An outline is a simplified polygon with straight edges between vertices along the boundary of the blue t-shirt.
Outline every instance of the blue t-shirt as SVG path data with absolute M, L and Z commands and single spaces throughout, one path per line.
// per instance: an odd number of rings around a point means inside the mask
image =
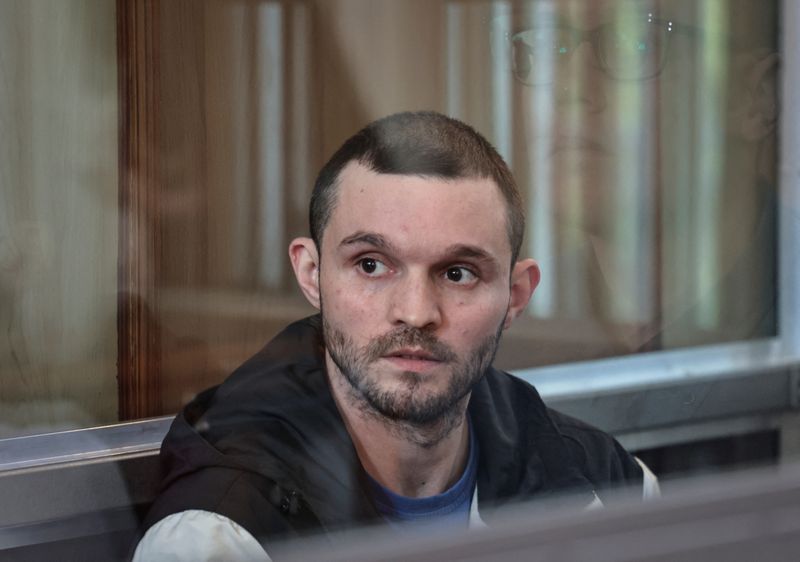
M 468 427 L 470 437 L 467 463 L 463 473 L 457 482 L 443 493 L 428 497 L 414 498 L 399 495 L 382 486 L 370 476 L 369 479 L 372 498 L 378 510 L 390 524 L 399 524 L 411 522 L 423 522 L 438 518 L 443 524 L 458 526 L 468 526 L 471 503 L 477 480 L 477 443 L 470 423 Z

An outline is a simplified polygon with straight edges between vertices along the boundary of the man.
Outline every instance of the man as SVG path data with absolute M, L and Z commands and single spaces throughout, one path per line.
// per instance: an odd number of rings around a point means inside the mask
M 534 226 L 528 244 L 545 272 L 534 307 L 536 317 L 570 325 L 584 339 L 566 352 L 572 359 L 579 354 L 587 358 L 769 336 L 775 334 L 775 217 L 777 94 L 777 3 L 773 1 L 725 0 L 543 0 L 510 4 L 512 11 L 493 10 L 496 60 L 513 75 L 515 85 L 507 102 L 515 127 L 508 127 L 506 141 L 524 149 L 514 151 L 518 184 L 528 186 L 529 219 Z M 469 8 L 489 15 L 489 5 L 474 2 Z M 455 91 L 470 91 L 467 84 Z
M 288 249 L 300 289 L 321 314 L 292 324 L 220 386 L 202 393 L 177 417 L 161 449 L 167 472 L 164 491 L 152 508 L 136 560 L 175 555 L 180 559 L 227 558 L 267 559 L 279 539 L 375 523 L 401 524 L 405 521 L 437 520 L 443 525 L 477 526 L 487 507 L 570 492 L 584 506 L 596 505 L 608 490 L 621 485 L 651 485 L 638 463 L 608 435 L 547 409 L 531 386 L 491 366 L 502 332 L 523 312 L 539 280 L 536 261 L 517 258 L 525 229 L 519 193 L 507 165 L 485 139 L 465 124 L 435 113 L 400 113 L 370 124 L 347 141 L 320 171 L 310 205 L 311 238 L 297 238 Z

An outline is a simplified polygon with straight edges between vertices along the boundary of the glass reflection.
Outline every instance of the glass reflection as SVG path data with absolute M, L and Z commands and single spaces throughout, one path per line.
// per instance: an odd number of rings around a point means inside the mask
M 372 119 L 404 109 L 437 109 L 466 121 L 488 136 L 512 167 L 527 196 L 527 253 L 540 261 L 544 277 L 524 320 L 508 334 L 497 360 L 502 368 L 516 368 L 775 335 L 775 227 L 778 3 L 729 0 L 360 1 L 234 2 L 202 2 L 192 10 L 178 3 L 163 3 L 153 33 L 159 70 L 152 119 L 158 131 L 158 194 L 147 211 L 158 247 L 140 255 L 157 297 L 143 304 L 154 321 L 151 339 L 161 358 L 153 378 L 159 399 L 147 404 L 147 415 L 174 412 L 199 390 L 219 381 L 288 322 L 310 312 L 295 288 L 286 263 L 285 242 L 306 231 L 306 206 L 314 171 L 346 135 Z M 1 116 L 33 156 L 18 159 L 14 142 L 2 144 L 4 177 L 0 256 L 6 336 L 0 342 L 4 412 L 20 411 L 29 400 L 43 400 L 39 414 L 28 408 L 21 425 L 65 427 L 112 420 L 116 411 L 114 316 L 117 256 L 115 232 L 138 217 L 117 216 L 114 182 L 115 117 L 113 100 L 115 62 L 89 41 L 75 40 L 75 66 L 95 72 L 69 74 L 69 99 L 50 100 L 48 56 L 57 57 L 48 38 L 31 51 L 12 22 L 38 24 L 41 8 L 8 2 L 3 68 L 31 76 L 0 93 Z M 113 40 L 114 14 L 86 3 L 85 16 L 63 21 L 66 29 L 103 29 L 103 41 Z M 63 395 L 86 415 L 45 413 Z M 32 366 L 23 378 L 15 364 L 22 359 Z
M 777 52 L 774 4 L 711 0 L 700 2 L 677 1 L 559 2 L 543 0 L 522 3 L 496 2 L 483 6 L 459 4 L 462 20 L 473 10 L 482 10 L 491 27 L 494 64 L 507 69 L 506 80 L 515 79 L 511 100 L 492 96 L 492 105 L 512 105 L 514 127 L 495 131 L 495 143 L 503 147 L 501 135 L 512 138 L 514 169 L 529 193 L 529 252 L 542 262 L 545 280 L 530 309 L 537 319 L 549 318 L 568 332 L 581 332 L 592 357 L 775 335 L 775 149 Z M 462 117 L 480 122 L 486 118 L 467 107 L 478 86 L 462 82 L 462 100 L 450 106 Z M 451 63 L 466 64 L 451 55 Z

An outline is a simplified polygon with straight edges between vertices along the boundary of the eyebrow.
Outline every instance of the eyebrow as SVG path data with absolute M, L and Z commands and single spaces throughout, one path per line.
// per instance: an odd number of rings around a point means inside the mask
M 447 257 L 447 260 L 458 259 L 473 259 L 494 266 L 498 263 L 496 258 L 493 255 L 479 247 L 471 245 L 461 244 L 455 244 L 447 248 L 444 253 Z
M 339 245 L 340 247 L 361 244 L 366 244 L 384 250 L 394 250 L 394 246 L 384 237 L 381 235 L 376 233 L 359 231 L 343 239 Z
M 468 244 L 454 244 L 446 249 L 444 253 L 450 256 L 453 256 L 461 258 L 472 258 L 480 260 L 490 260 L 494 261 L 494 257 L 488 252 L 477 246 L 472 246 Z

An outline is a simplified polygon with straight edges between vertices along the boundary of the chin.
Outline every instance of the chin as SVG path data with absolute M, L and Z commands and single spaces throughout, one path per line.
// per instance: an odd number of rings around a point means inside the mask
M 463 396 L 454 396 L 446 390 L 425 389 L 417 382 L 410 386 L 387 388 L 363 396 L 372 409 L 387 419 L 419 425 L 425 425 L 437 422 L 451 414 L 457 407 Z M 404 373 L 410 378 L 417 380 L 420 376 L 415 373 Z

